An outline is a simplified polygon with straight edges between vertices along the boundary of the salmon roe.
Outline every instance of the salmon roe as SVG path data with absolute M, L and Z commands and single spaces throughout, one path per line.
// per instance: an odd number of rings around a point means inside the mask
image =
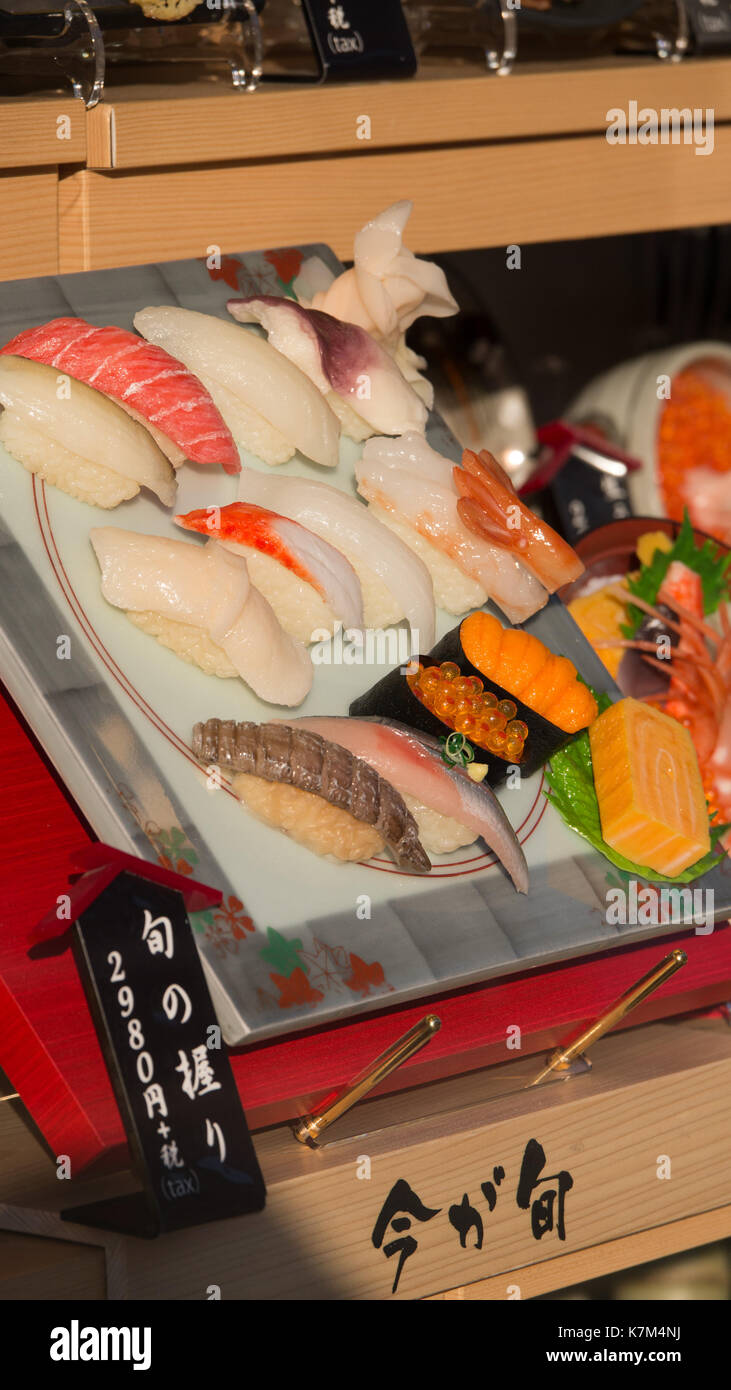
M 438 666 L 424 667 L 420 665 L 406 677 L 411 692 L 448 727 L 463 734 L 476 745 L 512 763 L 521 762 L 529 727 L 516 717 L 517 707 L 513 701 L 505 699 L 499 701 L 494 692 L 484 690 L 483 683 L 478 676 L 463 676 L 454 663 L 446 662 Z
M 670 398 L 666 402 L 660 418 L 657 445 L 657 474 L 666 514 L 669 518 L 680 521 L 688 501 L 684 493 L 685 476 L 692 469 L 702 467 L 721 473 L 731 470 L 731 407 L 724 391 L 711 385 L 698 370 L 687 368 L 673 378 Z

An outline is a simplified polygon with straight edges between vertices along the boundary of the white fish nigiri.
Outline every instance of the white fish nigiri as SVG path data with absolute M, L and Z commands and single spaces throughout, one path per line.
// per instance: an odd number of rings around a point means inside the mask
M 421 435 L 412 432 L 397 439 L 374 438 L 368 441 L 355 468 L 358 490 L 376 511 L 376 515 L 419 554 L 432 575 L 437 604 L 456 615 L 483 604 L 488 596 L 500 607 L 511 623 L 520 623 L 544 606 L 548 597 L 546 589 L 509 549 L 494 545 L 471 532 L 458 515 L 459 495 L 453 481 L 453 463 L 433 450 Z
M 271 465 L 288 461 L 298 449 L 307 459 L 332 468 L 338 463 L 339 424 L 329 406 L 305 374 L 256 333 L 243 331 L 230 321 L 175 306 L 147 307 L 135 315 L 135 327 L 145 338 L 165 349 L 197 376 L 209 392 L 224 419 L 241 445 Z
M 435 612 L 432 582 L 427 568 L 411 550 L 354 498 L 327 484 L 304 478 L 261 473 L 245 468 L 239 478 L 239 497 L 291 518 L 329 543 L 347 557 L 358 575 L 362 587 L 365 626 L 378 629 L 387 627 L 406 617 L 411 627 L 412 651 L 428 651 L 433 644 L 435 633 Z
M 438 752 L 406 727 L 393 722 L 333 716 L 312 716 L 287 721 L 292 727 L 303 728 L 341 746 L 368 763 L 400 792 L 419 827 L 419 838 L 427 852 L 446 852 L 471 843 L 480 835 L 505 866 L 519 892 L 527 892 L 529 881 L 525 856 L 501 804 L 489 786 L 473 782 L 462 769 L 447 766 Z
M 204 547 L 189 543 L 112 527 L 94 528 L 89 534 L 101 571 L 101 590 L 108 602 L 124 611 L 130 619 L 184 659 L 194 663 L 208 674 L 242 678 L 262 700 L 291 707 L 300 703 L 309 692 L 312 682 L 312 666 L 306 649 L 283 631 L 269 604 L 250 582 L 245 560 L 228 552 L 213 542 Z
M 118 405 L 93 388 L 60 373 L 55 368 L 12 355 L 0 356 L 0 443 L 32 473 L 82 501 L 108 509 L 137 495 L 142 486 L 154 492 L 166 506 L 172 505 L 176 492 L 175 474 L 171 464 L 143 426 L 135 421 Z
M 332 632 L 338 620 L 348 629 L 361 628 L 364 622 L 361 586 L 354 569 L 342 553 L 299 523 L 260 506 L 239 501 L 225 506 L 200 509 L 173 518 L 178 525 L 216 540 L 226 548 L 245 557 L 252 582 L 268 601 L 285 630 L 305 644 L 319 639 L 325 630 Z
M 373 433 L 396 435 L 411 430 L 424 431 L 427 420 L 427 407 L 406 380 L 390 354 L 362 328 L 317 310 L 307 309 L 292 299 L 264 295 L 228 300 L 228 311 L 240 322 L 257 321 L 263 326 L 272 345 L 300 368 L 331 403 L 341 419 L 344 432 L 359 440 Z

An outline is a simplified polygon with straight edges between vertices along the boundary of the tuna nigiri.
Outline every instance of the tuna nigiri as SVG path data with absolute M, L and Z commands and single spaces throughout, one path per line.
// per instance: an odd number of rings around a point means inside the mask
M 328 400 L 339 417 L 345 433 L 360 441 L 373 433 L 392 435 L 411 430 L 424 431 L 428 413 L 425 404 L 406 380 L 390 354 L 360 326 L 345 322 L 319 310 L 307 309 L 292 299 L 273 296 L 252 296 L 228 301 L 229 312 L 240 322 L 257 321 L 264 327 L 273 346 L 302 370 Z
M 403 542 L 377 520 L 354 498 L 327 484 L 304 478 L 261 473 L 246 468 L 240 476 L 239 495 L 242 500 L 268 508 L 294 520 L 328 542 L 349 559 L 361 583 L 365 625 L 370 628 L 385 628 L 406 617 L 411 625 L 412 651 L 428 649 L 434 639 L 435 613 L 431 578 L 425 565 Z
M 393 722 L 343 717 L 302 717 L 290 722 L 292 728 L 309 730 L 343 747 L 372 766 L 400 792 L 417 823 L 421 841 L 428 852 L 443 853 L 471 843 L 480 835 L 505 866 L 519 892 L 527 892 L 529 881 L 524 853 L 501 805 L 489 787 L 472 781 L 461 768 L 447 766 L 440 754 L 437 742 Z
M 119 327 L 94 327 L 80 318 L 60 318 L 22 332 L 0 350 L 0 355 L 11 354 L 49 365 L 116 400 L 132 418 L 145 425 L 175 468 L 187 459 L 201 464 L 220 463 L 229 474 L 241 471 L 238 453 L 231 434 L 207 390 L 193 374 L 161 348 Z
M 409 432 L 398 439 L 369 439 L 355 468 L 358 490 L 368 501 L 376 516 L 394 531 L 426 564 L 432 577 L 437 605 L 456 615 L 484 604 L 490 596 L 501 608 L 511 622 L 522 622 L 547 603 L 547 591 L 513 552 L 476 535 L 463 522 L 458 512 L 459 496 L 453 480 L 453 464 L 430 447 L 422 436 Z
M 356 572 L 342 553 L 297 522 L 254 504 L 235 502 L 222 508 L 211 507 L 175 517 L 176 524 L 219 541 L 224 547 L 246 559 L 252 582 L 268 601 L 285 630 L 305 643 L 315 640 L 313 634 L 333 629 L 338 620 L 348 629 L 362 628 L 364 619 L 361 588 Z
M 80 500 L 108 510 L 135 496 L 143 486 L 154 492 L 166 506 L 172 505 L 176 491 L 175 475 L 170 463 L 148 432 L 103 394 L 44 365 L 9 354 L 0 358 L 0 441 L 11 455 L 37 476 Z
M 183 659 L 197 665 L 208 674 L 242 678 L 262 700 L 281 705 L 297 705 L 306 697 L 312 685 L 312 666 L 306 649 L 283 631 L 268 603 L 250 582 L 246 562 L 211 541 L 206 547 L 110 527 L 92 529 L 90 537 L 101 571 L 102 593 L 109 603 L 121 609 L 137 625 Z
M 298 450 L 306 457 L 328 467 L 338 463 L 339 424 L 328 404 L 307 377 L 256 333 L 247 331 L 226 320 L 174 306 L 148 307 L 135 315 L 135 327 L 145 337 L 184 363 L 204 384 L 239 443 L 269 464 L 284 463 Z
M 205 767 L 215 766 L 233 773 L 232 786 L 242 801 L 259 818 L 280 829 L 315 853 L 332 855 L 342 860 L 368 859 L 387 845 L 401 868 L 420 873 L 430 870 L 430 861 L 419 840 L 417 825 L 399 793 L 368 763 L 316 733 L 282 723 L 257 724 L 249 722 L 222 721 L 214 718 L 194 727 L 192 745 L 194 753 Z

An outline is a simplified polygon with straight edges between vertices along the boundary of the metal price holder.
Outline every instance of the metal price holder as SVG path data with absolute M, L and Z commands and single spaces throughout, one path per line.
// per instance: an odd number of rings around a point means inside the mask
M 155 82 L 219 69 L 239 92 L 257 88 L 262 72 L 262 42 L 259 15 L 266 0 L 205 0 L 195 5 L 194 0 L 144 0 L 144 8 L 133 0 L 56 0 L 0 0 L 0 91 L 3 95 L 29 93 L 42 89 L 68 88 L 90 108 L 100 101 L 112 66 L 115 78 L 145 79 L 144 68 Z
M 516 1089 L 525 1090 L 558 1080 L 567 1080 L 590 1072 L 593 1066 L 585 1050 L 605 1035 L 687 962 L 687 955 L 682 949 L 675 949 L 631 985 L 613 1004 L 575 1037 L 554 1051 L 534 1078 Z M 294 1137 L 302 1144 L 317 1147 L 324 1132 L 343 1115 L 394 1072 L 407 1060 L 427 1045 L 440 1029 L 441 1021 L 436 1014 L 428 1014 L 397 1040 L 335 1096 L 326 1098 L 312 1113 L 302 1117 L 292 1125 Z M 516 1088 L 510 1087 L 491 1094 L 492 1099 L 515 1093 Z

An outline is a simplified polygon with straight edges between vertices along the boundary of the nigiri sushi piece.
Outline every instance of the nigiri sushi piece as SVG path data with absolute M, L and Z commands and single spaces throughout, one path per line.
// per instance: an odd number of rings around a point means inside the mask
M 211 541 L 206 547 L 111 527 L 93 528 L 89 535 L 101 570 L 101 590 L 108 603 L 123 610 L 134 623 L 185 660 L 199 666 L 204 672 L 226 678 L 242 678 L 263 701 L 287 706 L 300 704 L 312 685 L 312 666 L 306 649 L 284 632 L 269 604 L 250 582 L 246 562 Z
M 170 463 L 148 432 L 105 396 L 85 384 L 60 376 L 54 368 L 11 355 L 0 357 L 0 441 L 14 458 L 39 478 L 82 501 L 108 510 L 137 495 L 142 486 L 152 490 L 167 507 L 173 504 L 176 491 L 175 475 Z
M 548 592 L 514 552 L 474 534 L 463 522 L 458 511 L 459 497 L 453 478 L 453 463 L 432 449 L 421 435 L 411 432 L 397 439 L 373 438 L 367 442 L 355 469 L 358 491 L 367 499 L 377 518 L 392 529 L 426 564 L 433 581 L 436 604 L 457 615 L 483 605 L 489 596 L 496 602 L 511 622 L 522 622 L 546 604 Z
M 435 613 L 432 583 L 427 567 L 408 547 L 354 498 L 327 484 L 305 478 L 262 473 L 246 468 L 239 477 L 239 496 L 241 500 L 268 508 L 299 523 L 346 556 L 356 572 L 361 584 L 365 626 L 382 630 L 405 617 L 411 626 L 412 651 L 428 649 L 434 639 Z
M 228 473 L 239 473 L 241 465 L 233 437 L 207 390 L 193 374 L 161 348 L 128 331 L 114 326 L 94 327 L 82 319 L 67 316 L 22 332 L 0 350 L 0 355 L 11 354 L 51 366 L 114 399 L 132 418 L 145 426 L 175 468 L 187 459 L 202 464 L 220 463 Z
M 214 766 L 234 774 L 231 784 L 242 801 L 259 818 L 283 831 L 314 852 L 344 860 L 364 860 L 387 846 L 400 868 L 417 873 L 428 872 L 432 865 L 418 837 L 416 822 L 398 792 L 368 763 L 316 733 L 282 723 L 259 724 L 211 719 L 194 727 L 192 743 L 193 753 L 205 767 Z
M 572 547 L 524 505 L 518 496 L 511 480 L 494 457 L 485 449 L 478 455 L 466 448 L 462 458 L 462 467 L 453 468 L 454 480 L 460 496 L 458 512 L 466 527 L 477 537 L 508 550 L 552 593 L 562 586 L 573 581 L 584 571 L 584 565 Z
M 417 823 L 420 839 L 428 853 L 445 853 L 472 843 L 479 835 L 504 865 L 519 892 L 528 892 L 529 878 L 525 856 L 504 810 L 489 786 L 474 782 L 462 768 L 444 764 L 437 741 L 395 722 L 330 716 L 291 719 L 289 727 L 308 730 L 347 749 L 356 757 L 364 760 L 399 791 Z
M 304 643 L 311 642 L 325 630 L 332 632 L 339 621 L 348 629 L 361 628 L 364 622 L 361 586 L 355 571 L 343 554 L 299 523 L 255 504 L 236 502 L 226 506 L 201 509 L 174 518 L 178 525 L 217 540 L 227 549 L 245 558 L 252 583 L 266 598 L 286 632 Z
M 267 333 L 270 344 L 299 367 L 327 399 L 341 420 L 343 432 L 360 441 L 373 433 L 400 434 L 408 430 L 424 431 L 428 412 L 425 404 L 406 380 L 391 355 L 362 328 L 317 310 L 307 309 L 288 298 L 272 296 L 253 296 L 228 301 L 229 312 L 240 322 L 259 322 Z
M 205 386 L 237 441 L 270 465 L 287 462 L 298 449 L 307 459 L 332 468 L 338 463 L 339 424 L 331 409 L 307 376 L 255 332 L 244 331 L 229 321 L 175 306 L 148 307 L 136 314 L 134 324 L 142 336 L 185 364 Z

